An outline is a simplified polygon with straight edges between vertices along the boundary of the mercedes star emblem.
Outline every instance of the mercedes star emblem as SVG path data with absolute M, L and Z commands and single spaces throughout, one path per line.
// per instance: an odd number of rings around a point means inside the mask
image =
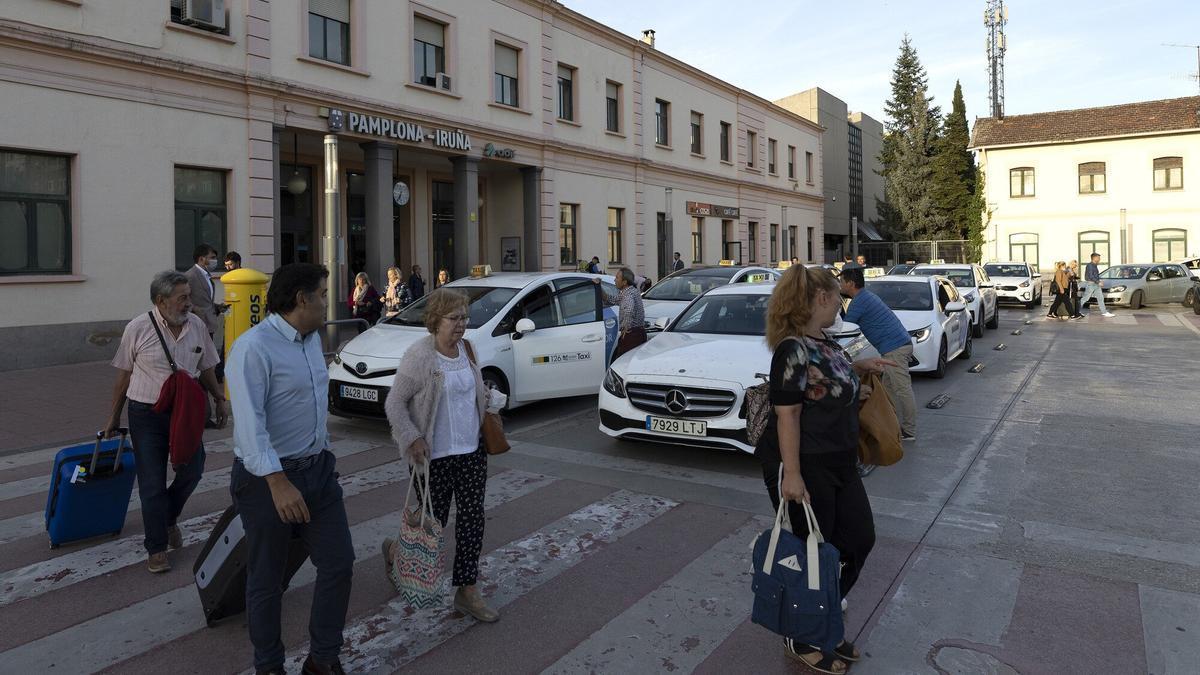
M 667 392 L 665 400 L 667 409 L 674 414 L 678 414 L 684 411 L 688 405 L 688 401 L 684 393 L 677 389 L 672 389 Z

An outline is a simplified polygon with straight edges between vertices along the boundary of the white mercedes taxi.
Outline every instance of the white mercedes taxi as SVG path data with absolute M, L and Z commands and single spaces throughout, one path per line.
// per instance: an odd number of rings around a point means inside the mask
M 764 341 L 767 305 L 775 283 L 721 285 L 697 297 L 662 334 L 616 360 L 608 370 L 598 399 L 599 429 L 610 437 L 752 452 L 755 448 L 748 443 L 745 429 L 744 390 L 762 382 L 755 374 L 769 372 L 772 354 Z M 829 330 L 856 360 L 877 355 L 854 324 L 842 323 Z
M 612 276 L 577 273 L 498 273 L 485 276 L 459 279 L 445 285 L 469 297 L 469 317 L 465 337 L 472 343 L 486 383 L 508 395 L 508 409 L 537 400 L 595 393 L 599 388 L 617 339 L 617 309 L 604 306 L 600 294 L 617 295 Z M 427 297 L 414 302 L 392 318 L 384 320 L 346 343 L 330 363 L 329 409 L 332 414 L 351 417 L 384 417 L 383 403 L 391 386 L 399 361 L 411 344 L 429 334 L 423 322 Z

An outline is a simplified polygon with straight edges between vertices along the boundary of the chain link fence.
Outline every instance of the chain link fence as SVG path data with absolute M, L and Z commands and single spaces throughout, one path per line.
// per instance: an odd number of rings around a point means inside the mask
M 869 267 L 890 267 L 897 264 L 908 263 L 927 263 L 937 259 L 948 263 L 960 263 L 977 262 L 968 259 L 968 240 L 931 240 L 924 241 L 880 242 L 859 242 L 858 249 L 860 255 L 865 255 Z

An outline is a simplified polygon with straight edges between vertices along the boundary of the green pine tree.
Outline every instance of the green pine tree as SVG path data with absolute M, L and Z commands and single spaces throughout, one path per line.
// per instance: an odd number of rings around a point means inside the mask
M 936 144 L 932 175 L 933 198 L 949 229 L 940 235 L 952 239 L 969 239 L 975 189 L 976 175 L 974 157 L 968 149 L 970 138 L 961 84 L 956 82 L 951 111 L 947 116 L 943 125 L 943 132 Z M 978 209 L 973 219 L 978 220 Z
M 885 188 L 887 200 L 899 217 L 901 228 L 893 233 L 909 239 L 933 239 L 944 235 L 949 223 L 936 204 L 932 182 L 934 169 L 931 149 L 936 138 L 930 128 L 932 124 L 923 88 L 916 91 L 915 124 L 911 129 L 893 132 L 895 158 L 889 172 Z
M 885 132 L 880 153 L 881 171 L 887 185 L 887 200 L 892 201 L 892 192 L 905 195 L 911 191 L 908 186 L 898 186 L 893 190 L 892 181 L 905 179 L 914 172 L 923 173 L 913 165 L 917 158 L 910 156 L 907 174 L 896 173 L 903 153 L 918 149 L 927 159 L 933 155 L 933 147 L 939 134 L 941 109 L 931 105 L 934 98 L 926 96 L 928 76 L 907 33 L 902 40 L 891 80 L 892 96 L 885 103 Z M 912 209 L 894 203 L 879 209 L 881 226 L 892 237 L 900 235 L 909 236 L 915 226 L 904 220 Z M 919 125 L 921 133 L 913 135 Z

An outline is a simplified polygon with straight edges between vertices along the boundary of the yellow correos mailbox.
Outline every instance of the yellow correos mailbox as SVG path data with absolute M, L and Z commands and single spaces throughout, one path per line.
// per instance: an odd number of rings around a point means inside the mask
M 266 293 L 269 276 L 252 269 L 242 268 L 225 273 L 220 279 L 225 288 L 225 297 L 224 302 L 230 305 L 230 309 L 225 319 L 225 352 L 228 354 L 236 338 L 262 320 L 266 313 Z

